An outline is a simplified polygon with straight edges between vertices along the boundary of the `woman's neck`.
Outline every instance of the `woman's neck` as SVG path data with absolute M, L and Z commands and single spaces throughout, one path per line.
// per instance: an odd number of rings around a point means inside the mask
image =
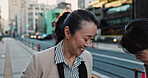
M 64 56 L 64 57 L 66 61 L 70 67 L 72 66 L 74 61 L 76 57 L 76 56 L 71 54 L 69 49 L 68 46 L 67 44 L 66 46 L 67 42 L 65 41 L 63 41 L 62 45 L 62 49 Z

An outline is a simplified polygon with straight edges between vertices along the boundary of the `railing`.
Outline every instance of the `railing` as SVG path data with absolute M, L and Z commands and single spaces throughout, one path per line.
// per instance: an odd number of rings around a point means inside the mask
M 130 68 L 125 66 L 118 65 L 113 63 L 106 62 L 101 60 L 95 59 L 92 60 L 96 61 L 101 62 L 112 65 L 122 68 L 133 71 L 134 73 L 135 71 L 135 77 L 133 78 L 138 78 L 138 73 L 144 74 L 145 72 L 140 70 L 136 68 L 132 69 L 134 68 Z M 104 70 L 94 66 L 95 69 L 103 71 L 107 73 L 111 74 L 120 78 L 124 78 L 125 77 L 118 75 L 120 74 L 113 73 L 109 71 Z M 145 78 L 147 77 L 142 77 Z
M 138 78 L 138 75 L 139 73 L 144 74 L 145 72 L 135 68 L 135 69 L 123 66 L 117 64 L 111 63 L 104 61 L 96 59 L 92 59 L 95 61 L 96 61 L 108 64 L 116 66 L 122 68 L 133 71 L 135 74 L 134 78 Z M 27 40 L 23 39 L 25 40 L 20 40 L 20 41 L 29 47 L 32 47 L 32 49 L 37 49 L 35 50 L 39 51 L 43 49 L 41 48 L 43 45 L 42 46 L 39 44 L 32 42 L 31 42 L 28 40 Z M 125 77 L 118 75 L 120 74 L 112 73 L 111 71 L 107 71 L 94 66 L 93 66 L 95 69 L 100 70 L 107 73 L 111 74 L 120 78 L 124 78 Z M 92 78 L 100 78 L 98 76 L 94 75 L 92 75 Z M 46 47 L 48 48 L 51 46 Z M 145 78 L 147 77 L 142 77 Z
M 27 40 L 25 39 L 17 39 L 19 40 L 24 44 L 29 47 L 31 47 L 31 48 L 36 50 L 39 51 L 46 49 L 54 45 L 55 44 L 51 44 L 49 45 L 48 43 L 48 45 L 36 43 L 37 42 Z

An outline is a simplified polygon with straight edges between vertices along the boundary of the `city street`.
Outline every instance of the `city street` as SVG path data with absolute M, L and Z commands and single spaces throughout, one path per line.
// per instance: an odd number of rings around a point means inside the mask
M 40 51 L 45 50 L 55 45 L 55 41 L 53 39 L 54 36 L 56 36 L 63 39 L 63 35 L 65 35 L 65 28 L 68 26 L 71 34 L 74 35 L 78 28 L 80 30 L 84 28 L 83 26 L 92 26 L 88 24 L 84 24 L 85 21 L 89 23 L 93 22 L 97 27 L 96 31 L 91 32 L 91 27 L 89 29 L 85 29 L 86 32 L 89 31 L 88 35 L 92 35 L 90 33 L 96 34 L 92 44 L 85 49 L 90 51 L 93 57 L 93 69 L 92 78 L 145 78 L 145 70 L 143 66 L 143 62 L 136 59 L 134 55 L 126 53 L 120 48 L 119 49 L 118 43 L 122 42 L 128 45 L 124 46 L 125 47 L 130 46 L 132 48 L 126 50 L 131 50 L 130 52 L 146 53 L 143 47 L 143 42 L 140 41 L 145 41 L 147 37 L 140 33 L 142 31 L 135 29 L 137 36 L 131 34 L 127 32 L 128 30 L 134 34 L 135 31 L 131 31 L 130 27 L 132 28 L 136 26 L 133 26 L 139 24 L 134 24 L 128 27 L 128 26 L 132 20 L 137 19 L 144 18 L 148 19 L 148 0 L 1 0 L 0 3 L 0 78 L 20 78 L 22 72 L 25 68 L 31 59 L 33 54 Z M 136 57 L 145 62 L 145 58 L 140 55 L 136 55 Z M 126 33 L 131 38 L 126 38 L 130 40 L 123 41 Z M 133 48 L 138 41 L 138 46 L 142 43 L 139 48 Z M 84 51 L 83 46 L 78 45 L 81 51 Z M 62 14 L 66 13 L 65 12 L 70 13 L 65 16 Z M 146 28 L 141 27 L 143 32 Z M 85 41 L 89 40 L 82 37 Z M 65 57 L 68 55 L 64 52 Z M 62 23 L 58 18 L 62 19 Z M 140 36 L 146 37 L 146 38 L 138 37 Z M 130 42 L 134 42 L 133 46 Z M 74 63 L 70 61 L 71 65 Z M 148 25 L 138 22 L 142 24 L 143 25 Z M 134 40 L 136 39 L 142 39 L 140 40 Z M 83 31 L 82 35 L 85 34 Z M 60 18 L 62 16 L 65 18 Z M 72 40 L 76 38 L 71 38 Z M 57 35 L 61 35 L 60 37 Z M 72 43 L 68 43 L 68 45 Z M 70 46 L 70 48 L 74 46 Z M 91 13 L 86 13 L 89 12 Z M 92 37 L 94 36 L 89 36 Z M 66 50 L 68 49 L 63 49 Z
M 115 45 L 111 44 L 95 43 L 88 48 L 85 48 L 93 53 L 93 74 L 101 78 L 135 78 L 135 71 L 132 69 L 136 68 L 140 70 L 138 71 L 144 71 L 143 67 L 142 66 L 143 63 L 140 62 L 133 58 L 133 56 L 125 53 Z M 21 73 L 28 63 L 32 56 L 34 52 L 38 52 L 39 51 L 37 47 L 39 44 L 40 46 L 39 50 L 43 50 L 50 47 L 50 46 L 54 45 L 54 42 L 49 40 L 40 40 L 25 38 L 24 40 L 18 39 L 9 38 L 5 38 L 3 39 L 4 43 L 0 42 L 0 78 L 20 78 Z M 143 73 L 138 72 L 138 77 L 136 78 L 141 78 L 141 74 Z

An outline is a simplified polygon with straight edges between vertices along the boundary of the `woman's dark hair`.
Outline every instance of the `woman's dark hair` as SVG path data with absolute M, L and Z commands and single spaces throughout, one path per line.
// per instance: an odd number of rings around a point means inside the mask
M 62 16 L 60 16 L 60 17 L 56 23 L 55 27 L 56 25 L 55 32 L 54 36 L 56 40 L 56 43 L 54 44 L 58 44 L 63 38 L 64 40 L 64 35 L 63 37 L 64 32 L 62 31 L 64 28 L 63 29 L 64 25 L 63 27 L 64 20 L 65 20 L 67 16 L 70 12 L 64 12 Z
M 82 28 L 82 21 L 94 22 L 97 27 L 98 25 L 98 21 L 95 15 L 91 11 L 85 10 L 76 10 L 72 12 L 73 13 L 67 14 L 64 16 L 64 14 L 61 16 L 57 22 L 55 32 L 56 45 L 57 44 L 62 40 L 63 40 L 65 36 L 64 33 L 64 27 L 67 26 L 70 28 L 70 31 L 73 36 L 76 32 L 78 30 Z M 65 20 L 64 19 L 66 15 L 68 15 Z
M 134 54 L 138 54 L 139 52 L 140 51 L 141 51 L 148 48 L 148 19 L 142 18 L 140 19 L 135 19 L 129 22 L 125 27 L 125 31 L 121 39 L 119 46 L 123 48 L 124 51 L 130 53 Z

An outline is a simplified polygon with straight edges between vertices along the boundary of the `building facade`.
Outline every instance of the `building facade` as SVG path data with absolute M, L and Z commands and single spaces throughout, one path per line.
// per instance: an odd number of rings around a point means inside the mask
M 103 0 L 103 1 L 97 3 L 93 3 L 93 6 L 91 3 L 91 6 L 87 9 L 90 10 L 95 13 L 98 18 L 99 22 L 100 21 L 99 25 L 100 24 L 98 28 L 101 29 L 101 35 L 112 35 L 116 36 L 118 35 L 122 35 L 124 31 L 124 27 L 127 23 L 128 22 L 131 20 L 132 20 L 132 1 L 130 0 L 119 0 L 108 2 Z
M 132 20 L 132 5 L 130 4 L 126 4 L 116 7 L 103 9 L 104 14 L 105 14 L 103 18 L 101 19 L 100 23 L 100 27 L 102 30 L 102 35 L 121 35 L 123 34 L 125 25 L 131 20 Z
M 10 33 L 13 37 L 16 36 L 21 35 L 21 31 L 20 28 L 22 28 L 21 25 L 22 27 L 21 22 L 22 22 L 21 19 L 22 8 L 26 6 L 26 4 L 31 3 L 36 3 L 36 0 L 9 0 L 9 25 L 11 29 L 8 31 L 12 32 Z
M 44 33 L 46 34 L 53 35 L 54 31 L 54 27 L 55 28 L 53 24 L 54 24 L 59 17 L 63 12 L 67 12 L 71 11 L 71 4 L 70 3 L 62 2 L 60 3 L 59 3 L 57 7 L 53 9 L 42 13 L 42 25 L 43 27 L 42 28 L 44 29 Z
M 52 7 L 48 5 L 40 4 L 29 4 L 27 5 L 23 8 L 22 15 L 23 19 L 22 17 L 22 33 L 29 35 L 29 34 L 39 32 L 43 30 L 39 28 L 42 28 L 38 26 L 41 26 L 39 22 L 42 20 L 39 20 L 40 14 L 44 12 L 45 11 L 49 11 Z
M 42 24 L 44 31 L 45 34 L 49 34 L 52 35 L 54 31 L 54 28 L 53 23 L 55 20 L 60 14 L 60 12 L 61 14 L 63 10 L 61 9 L 54 9 L 47 12 L 44 12 L 42 15 L 42 20 L 43 18 L 42 23 Z
M 36 3 L 36 0 L 9 0 L 9 20 L 12 21 L 10 20 L 15 20 L 15 16 L 19 13 L 21 12 L 21 8 L 23 8 L 26 4 L 31 3 Z
M 148 0 L 132 0 L 133 2 L 133 19 L 136 18 L 148 18 L 148 9 L 147 11 L 148 6 L 147 3 L 148 5 Z

